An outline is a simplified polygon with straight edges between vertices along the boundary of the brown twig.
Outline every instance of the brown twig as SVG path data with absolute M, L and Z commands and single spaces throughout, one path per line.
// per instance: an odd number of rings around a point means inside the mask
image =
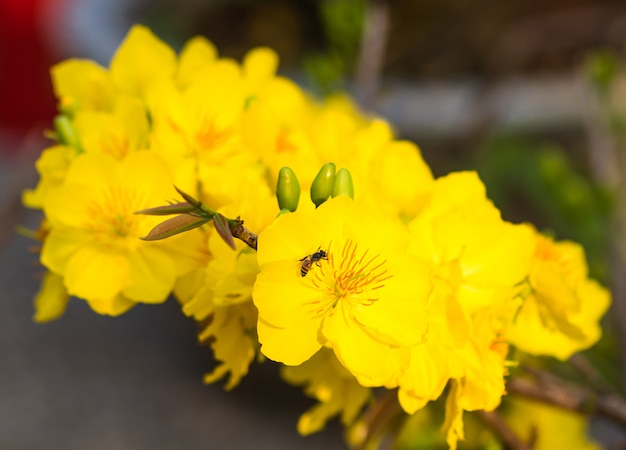
M 523 378 L 512 378 L 507 383 L 508 393 L 521 395 L 530 398 L 562 408 L 584 414 L 596 414 L 611 419 L 622 426 L 626 427 L 626 400 L 616 394 L 597 394 L 587 389 L 558 380 L 554 375 L 543 375 L 535 378 L 535 383 Z
M 370 0 L 367 5 L 364 21 L 364 31 L 362 35 L 360 52 L 356 75 L 357 95 L 362 106 L 367 109 L 371 107 L 377 90 L 382 69 L 387 40 L 389 17 L 389 8 L 385 0 Z
M 371 448 L 373 443 L 376 439 L 381 439 L 384 432 L 397 417 L 404 414 L 397 398 L 397 391 L 393 390 L 389 390 L 368 409 L 361 420 L 366 427 L 362 432 L 362 435 L 358 442 L 352 444 L 353 450 L 363 450 Z M 380 448 L 380 445 L 376 445 L 375 448 Z
M 572 356 L 569 361 L 570 363 L 596 390 L 605 392 L 616 391 L 607 380 L 593 365 L 583 354 L 578 353 Z
M 587 83 L 586 97 L 582 103 L 587 106 L 584 122 L 588 138 L 588 149 L 591 172 L 596 183 L 615 194 L 615 200 L 610 222 L 609 234 L 610 232 L 609 246 L 607 250 L 612 276 L 612 288 L 613 300 L 611 308 L 618 340 L 620 344 L 618 348 L 621 354 L 621 388 L 626 390 L 626 281 L 622 275 L 626 269 L 626 158 L 624 154 L 624 138 L 617 133 L 611 127 L 611 122 L 615 114 L 609 101 L 609 97 L 593 89 L 591 85 Z
M 482 419 L 484 423 L 488 426 L 506 447 L 511 450 L 532 450 L 532 445 L 523 441 L 507 424 L 498 413 L 485 411 L 475 411 L 475 414 Z
M 236 222 L 230 225 L 230 229 L 233 236 L 234 237 L 244 242 L 251 248 L 256 251 L 258 242 L 258 235 L 254 233 L 245 227 L 242 220 L 238 219 L 232 222 Z

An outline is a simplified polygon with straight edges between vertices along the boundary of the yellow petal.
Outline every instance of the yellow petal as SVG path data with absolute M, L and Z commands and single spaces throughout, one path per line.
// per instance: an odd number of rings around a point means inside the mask
M 266 47 L 260 47 L 252 50 L 245 55 L 242 65 L 247 79 L 253 85 L 267 80 L 274 76 L 278 66 L 278 56 L 274 50 Z
M 307 360 L 321 348 L 321 344 L 318 338 L 318 334 L 321 321 L 307 320 L 292 323 L 290 327 L 280 328 L 272 325 L 260 316 L 257 327 L 259 341 L 261 344 L 261 352 L 270 359 L 288 365 L 298 365 Z
M 365 327 L 381 341 L 391 345 L 410 346 L 424 341 L 428 326 L 427 306 L 431 287 L 428 270 L 417 259 L 407 255 L 394 255 L 394 260 L 388 261 L 391 278 L 383 282 L 384 286 L 375 292 L 380 297 L 372 304 L 358 305 L 353 313 L 356 320 Z
M 199 72 L 206 67 L 214 63 L 217 57 L 217 50 L 213 43 L 201 36 L 197 36 L 186 42 L 180 55 L 180 59 L 177 76 L 177 82 L 182 88 L 194 81 L 197 77 Z
M 124 295 L 133 301 L 151 303 L 160 303 L 165 301 L 173 288 L 175 280 L 175 269 L 172 260 L 165 249 L 151 243 L 146 243 L 129 255 L 128 262 L 129 265 L 127 286 L 124 287 L 123 291 Z
M 71 104 L 71 110 L 89 110 L 108 111 L 112 110 L 114 102 L 114 90 L 108 73 L 106 69 L 89 60 L 70 59 L 53 66 L 51 70 L 52 81 L 55 94 L 62 102 Z
M 464 440 L 463 419 L 463 410 L 459 404 L 459 398 L 461 389 L 458 381 L 453 381 L 446 400 L 445 416 L 445 420 L 441 430 L 446 434 L 446 440 L 450 450 L 456 450 L 458 440 Z
M 344 309 L 343 302 L 340 302 L 330 315 L 325 318 L 322 328 L 322 334 L 334 350 L 338 358 L 342 363 L 359 381 L 363 386 L 383 386 L 392 387 L 397 385 L 399 377 L 409 364 L 409 353 L 408 348 L 397 348 L 381 343 L 366 333 L 363 328 L 352 319 Z
M 42 323 L 54 320 L 63 315 L 66 309 L 69 298 L 67 291 L 64 286 L 62 277 L 52 272 L 46 272 L 39 291 L 36 296 L 34 303 L 35 309 L 34 322 Z
M 90 307 L 99 314 L 113 316 L 118 316 L 126 312 L 136 304 L 136 303 L 121 295 L 119 295 L 112 298 L 94 298 L 86 299 Z
M 259 314 L 275 327 L 289 328 L 304 319 L 316 320 L 319 326 L 319 315 L 316 311 L 328 303 L 328 300 L 323 293 L 316 289 L 311 285 L 303 282 L 300 273 L 299 262 L 295 261 L 280 261 L 267 264 L 257 277 L 252 293 L 255 304 L 259 310 Z
M 128 273 L 128 262 L 122 255 L 111 254 L 89 246 L 85 246 L 78 250 L 67 263 L 64 273 L 65 284 L 69 293 L 84 299 L 91 299 L 114 298 L 119 294 L 127 281 Z
M 151 84 L 161 78 L 173 78 L 176 68 L 176 56 L 173 50 L 166 44 L 155 36 L 148 28 L 136 24 L 130 31 L 116 52 L 110 64 L 110 71 L 111 77 L 117 88 L 122 91 L 137 96 L 144 97 Z

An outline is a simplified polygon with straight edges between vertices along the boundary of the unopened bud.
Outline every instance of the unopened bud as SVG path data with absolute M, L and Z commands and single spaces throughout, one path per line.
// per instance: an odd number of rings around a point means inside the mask
M 300 186 L 297 178 L 293 170 L 288 167 L 282 167 L 279 172 L 276 190 L 276 194 L 279 207 L 281 210 L 285 209 L 294 212 L 297 208 L 300 195 Z
M 57 140 L 60 144 L 73 147 L 79 152 L 83 152 L 82 151 L 78 134 L 71 121 L 67 116 L 63 115 L 57 115 L 54 120 L 54 124 L 56 133 Z
M 332 195 L 335 181 L 335 172 L 336 168 L 334 163 L 326 163 L 320 170 L 312 183 L 310 192 L 313 203 L 318 207 Z
M 345 195 L 354 200 L 354 189 L 352 180 L 350 172 L 346 169 L 342 167 L 336 174 L 333 188 L 332 197 L 336 197 L 340 195 Z

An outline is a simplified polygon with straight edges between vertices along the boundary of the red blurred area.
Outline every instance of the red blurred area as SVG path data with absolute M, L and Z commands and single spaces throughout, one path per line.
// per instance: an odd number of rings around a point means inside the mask
M 0 132 L 8 134 L 19 140 L 24 138 L 27 133 L 49 126 L 56 109 L 56 104 L 49 75 L 49 68 L 55 61 L 52 50 L 46 43 L 45 37 L 41 24 L 41 15 L 44 10 L 51 11 L 62 0 L 0 0 Z M 16 151 L 14 146 L 0 147 L 0 151 L 10 153 Z

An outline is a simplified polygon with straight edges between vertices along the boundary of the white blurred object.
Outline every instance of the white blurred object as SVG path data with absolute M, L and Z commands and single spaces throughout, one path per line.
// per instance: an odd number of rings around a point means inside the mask
M 48 41 L 56 53 L 64 57 L 87 58 L 106 66 L 109 62 L 116 49 L 134 22 L 133 11 L 137 10 L 147 0 L 64 0 L 48 4 L 41 16 L 41 24 Z

